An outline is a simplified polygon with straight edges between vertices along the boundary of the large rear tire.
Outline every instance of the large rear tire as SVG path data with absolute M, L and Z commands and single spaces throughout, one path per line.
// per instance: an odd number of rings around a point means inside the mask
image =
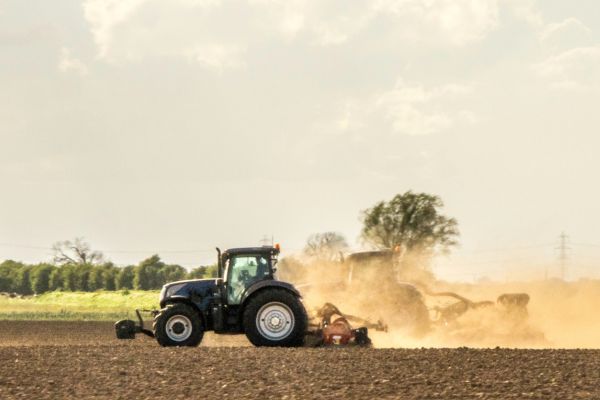
M 202 340 L 204 332 L 203 324 L 199 313 L 192 307 L 186 304 L 178 303 L 168 305 L 157 314 L 154 320 L 153 327 L 155 337 L 161 346 L 198 346 Z
M 243 316 L 244 330 L 249 341 L 256 346 L 283 347 L 294 347 L 303 345 L 307 324 L 307 316 L 305 308 L 298 297 L 286 290 L 280 289 L 264 289 L 251 298 L 245 309 Z

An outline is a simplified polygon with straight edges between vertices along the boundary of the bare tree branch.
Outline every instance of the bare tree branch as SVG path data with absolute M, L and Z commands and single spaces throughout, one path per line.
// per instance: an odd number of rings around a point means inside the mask
M 55 263 L 61 265 L 72 264 L 76 265 L 91 264 L 99 264 L 104 262 L 104 256 L 99 251 L 91 251 L 90 245 L 81 238 L 77 238 L 72 241 L 69 240 L 56 242 L 53 246 L 53 250 L 54 254 L 53 259 Z

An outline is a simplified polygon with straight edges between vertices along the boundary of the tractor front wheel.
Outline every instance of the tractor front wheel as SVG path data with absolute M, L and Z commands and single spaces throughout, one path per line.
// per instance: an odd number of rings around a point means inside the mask
M 302 346 L 307 325 L 307 316 L 303 305 L 299 298 L 286 290 L 278 289 L 265 289 L 251 298 L 245 309 L 243 316 L 244 330 L 249 341 L 256 346 L 285 347 Z
M 161 346 L 195 346 L 199 345 L 203 337 L 204 331 L 202 321 L 198 312 L 192 307 L 186 304 L 178 303 L 174 304 L 169 304 L 156 315 L 153 326 L 155 338 Z

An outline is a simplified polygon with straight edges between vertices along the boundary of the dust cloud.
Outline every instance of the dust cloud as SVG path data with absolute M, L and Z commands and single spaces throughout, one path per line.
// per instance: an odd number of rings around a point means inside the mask
M 414 261 L 399 263 L 361 263 L 360 270 L 347 261 L 320 261 L 289 257 L 282 261 L 282 277 L 296 285 L 302 293 L 307 310 L 311 313 L 327 302 L 335 304 L 342 312 L 360 317 L 372 322 L 383 321 L 388 327 L 387 333 L 370 329 L 369 334 L 375 347 L 462 347 L 561 348 L 600 348 L 600 320 L 597 316 L 600 308 L 600 280 L 583 280 L 568 282 L 556 279 L 539 281 L 463 283 L 438 280 L 428 269 L 414 267 L 420 263 Z M 509 294 L 502 302 L 498 299 L 504 294 Z

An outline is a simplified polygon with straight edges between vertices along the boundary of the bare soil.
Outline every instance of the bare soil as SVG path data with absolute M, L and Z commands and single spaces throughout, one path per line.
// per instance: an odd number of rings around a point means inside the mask
M 244 337 L 207 335 L 200 348 L 160 348 L 153 339 L 140 337 L 132 341 L 115 340 L 112 324 L 102 322 L 0 321 L 0 399 L 28 398 L 43 399 L 68 398 L 137 399 L 218 398 L 388 398 L 411 399 L 505 399 L 509 398 L 578 399 L 600 399 L 600 350 L 456 349 L 372 349 L 350 348 L 289 349 L 249 347 Z

